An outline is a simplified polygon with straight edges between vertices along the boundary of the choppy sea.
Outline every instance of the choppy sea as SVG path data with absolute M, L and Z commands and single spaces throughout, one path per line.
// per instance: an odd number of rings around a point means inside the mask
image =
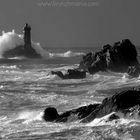
M 140 118 L 122 118 L 118 120 L 118 122 L 113 121 L 107 122 L 107 116 L 93 120 L 92 122 L 83 124 L 78 121 L 69 123 L 57 123 L 45 122 L 42 118 L 43 112 L 46 107 L 51 106 L 56 107 L 59 113 L 82 106 L 101 102 L 104 98 L 112 95 L 116 92 L 123 89 L 140 85 L 140 77 L 135 78 L 131 78 L 125 73 L 104 72 L 100 72 L 93 75 L 86 74 L 88 75 L 85 79 L 67 80 L 63 80 L 56 76 L 50 74 L 51 70 L 60 70 L 64 72 L 68 69 L 77 67 L 81 59 L 83 54 L 90 51 L 95 51 L 101 48 L 88 48 L 84 47 L 87 49 L 82 48 L 60 49 L 48 49 L 51 53 L 53 57 L 45 59 L 29 59 L 21 58 L 1 59 L 0 62 L 0 139 L 7 140 L 140 140 Z M 138 46 L 137 48 L 138 52 L 140 52 Z

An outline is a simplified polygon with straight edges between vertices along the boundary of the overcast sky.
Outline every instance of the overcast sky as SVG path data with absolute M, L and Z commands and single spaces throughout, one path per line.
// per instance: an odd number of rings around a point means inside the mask
M 122 39 L 127 38 L 131 39 L 136 45 L 140 45 L 140 0 L 89 0 L 95 3 L 91 6 L 66 6 L 68 7 L 61 6 L 55 7 L 47 5 L 40 5 L 40 3 L 48 2 L 48 0 L 0 0 L 0 31 L 4 30 L 9 31 L 13 29 L 18 33 L 22 33 L 22 28 L 27 21 L 32 27 L 32 39 L 35 41 L 40 42 L 42 46 L 53 47 L 79 47 L 83 46 L 84 47 L 101 46 L 107 43 L 113 43 L 114 41 L 118 41 Z M 86 2 L 86 0 L 81 0 L 82 2 Z M 60 2 L 63 0 L 56 0 Z M 66 0 L 72 2 L 73 0 Z M 80 0 L 75 0 L 76 1 L 80 2 Z

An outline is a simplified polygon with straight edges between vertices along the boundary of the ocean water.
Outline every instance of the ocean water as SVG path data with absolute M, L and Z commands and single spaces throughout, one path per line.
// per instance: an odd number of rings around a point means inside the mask
M 92 51 L 96 51 L 101 48 L 63 48 L 52 49 L 46 47 L 45 53 L 41 53 L 47 55 L 47 58 L 39 59 L 27 59 L 23 57 L 19 57 L 7 59 L 0 59 L 0 139 L 7 140 L 140 140 L 140 118 L 136 115 L 135 117 L 129 118 L 121 116 L 121 118 L 117 121 L 107 121 L 110 114 L 102 118 L 98 118 L 89 123 L 82 124 L 78 120 L 74 122 L 60 123 L 45 122 L 42 118 L 43 112 L 46 107 L 51 106 L 56 107 L 59 113 L 82 106 L 96 103 L 100 103 L 104 98 L 112 95 L 116 92 L 123 89 L 138 86 L 140 85 L 140 77 L 135 78 L 131 78 L 125 73 L 103 72 L 96 73 L 95 75 L 89 75 L 88 73 L 86 79 L 67 80 L 63 80 L 58 77 L 54 75 L 51 75 L 51 71 L 60 70 L 64 72 L 68 69 L 77 67 L 81 59 L 83 54 Z M 2 40 L 3 36 L 0 39 L 0 49 L 4 44 L 8 49 L 8 45 L 13 45 L 12 48 L 14 48 L 15 43 L 10 44 L 9 42 L 5 45 Z M 8 34 L 8 38 L 12 36 L 12 42 L 15 42 L 15 37 L 14 32 Z M 139 47 L 137 47 L 137 51 L 140 52 Z M 138 58 L 140 61 L 140 54 Z M 16 36 L 17 38 L 20 36 Z
M 46 107 L 52 106 L 57 108 L 58 112 L 62 112 L 85 105 L 97 103 L 101 102 L 104 98 L 109 96 L 119 90 L 126 88 L 140 85 L 140 77 L 136 78 L 130 78 L 126 73 L 102 72 L 97 73 L 94 75 L 89 75 L 88 73 L 86 79 L 68 80 L 63 80 L 56 76 L 50 74 L 50 70 L 60 70 L 65 72 L 69 68 L 73 68 L 77 67 L 82 55 L 76 55 L 74 54 L 85 53 L 91 50 L 96 51 L 98 48 L 90 48 L 86 49 L 80 48 L 75 49 L 73 48 L 70 53 L 73 54 L 67 57 L 61 55 L 65 53 L 65 50 L 57 49 L 57 52 L 53 50 L 52 51 L 56 56 L 52 58 L 46 59 L 36 59 L 34 60 L 30 59 L 14 58 L 0 61 L 0 138 L 6 140 L 34 140 L 38 139 L 43 140 L 85 140 L 118 139 L 135 139 L 140 140 L 140 121 L 137 117 L 136 119 L 124 118 L 123 117 L 116 123 L 115 121 L 107 122 L 107 116 L 99 119 L 96 119 L 89 123 L 83 124 L 78 121 L 74 122 L 66 123 L 57 123 L 45 122 L 42 118 L 43 112 Z M 70 50 L 65 48 L 68 52 Z

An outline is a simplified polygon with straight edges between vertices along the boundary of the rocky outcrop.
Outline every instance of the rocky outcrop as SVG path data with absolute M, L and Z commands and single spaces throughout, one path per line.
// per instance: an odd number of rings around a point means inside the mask
M 140 94 L 140 89 L 131 89 L 133 90 L 128 90 L 117 93 L 110 97 L 104 99 L 102 103 L 103 104 L 97 104 L 85 106 L 75 109 L 65 112 L 59 115 L 56 110 L 55 108 L 48 108 L 44 111 L 44 115 L 43 118 L 47 121 L 63 122 L 67 122 L 72 121 L 81 120 L 82 123 L 90 122 L 96 118 L 100 118 L 105 116 L 113 112 L 121 112 L 125 114 L 129 113 L 133 111 L 134 112 L 134 108 L 137 106 L 139 106 L 139 107 L 136 108 L 140 108 Z M 120 118 L 119 117 L 115 115 L 111 117 L 110 120 L 116 119 Z M 50 110 L 52 111 L 47 111 Z M 133 107 L 133 110 L 132 109 Z
M 113 46 L 109 45 L 110 44 L 105 45 L 101 51 L 95 53 L 91 52 L 84 56 L 83 57 L 82 61 L 80 63 L 79 67 L 76 69 L 69 69 L 66 74 L 64 74 L 60 71 L 52 71 L 52 74 L 58 75 L 60 78 L 65 79 L 81 79 L 86 77 L 86 72 L 88 72 L 91 74 L 95 74 L 96 72 L 103 71 L 108 71 L 108 70 L 116 72 L 127 72 L 130 76 L 135 77 L 139 76 L 140 72 L 140 67 L 137 58 L 137 52 L 135 46 L 127 39 L 126 39 L 120 42 L 116 42 Z
M 61 114 L 58 114 L 57 110 L 55 108 L 51 107 L 46 108 L 44 112 L 44 115 L 43 116 L 44 120 L 54 122 L 52 121 L 59 122 L 66 122 L 80 120 L 83 118 L 84 118 L 91 114 L 100 104 L 95 104 L 93 105 L 83 106 L 77 109 L 72 109 L 74 110 L 67 111 Z
M 138 77 L 140 74 L 140 67 L 138 66 L 129 66 L 127 71 L 128 75 L 129 75 L 133 77 Z
M 82 122 L 89 122 L 95 119 L 95 118 L 99 118 L 111 113 L 112 112 L 123 112 L 127 113 L 128 110 L 133 107 L 138 105 L 139 107 L 140 105 L 140 90 L 128 90 L 121 92 L 117 93 L 111 97 L 107 98 L 104 99 L 101 105 L 96 108 L 91 114 L 82 120 Z
M 79 68 L 89 72 L 91 74 L 93 74 L 99 71 L 104 71 L 109 70 L 117 72 L 127 72 L 128 67 L 131 66 L 135 66 L 139 65 L 137 59 L 137 52 L 135 46 L 129 41 L 131 40 L 125 39 L 120 42 L 116 42 L 113 46 L 109 45 L 105 45 L 101 51 L 94 53 L 93 52 L 89 53 L 85 56 L 84 56 L 82 61 L 80 63 Z
M 82 79 L 86 77 L 86 72 L 85 71 L 81 71 L 76 69 L 68 69 L 66 74 L 64 74 L 60 71 L 51 71 L 51 73 L 56 75 L 63 79 Z
M 24 56 L 22 57 L 33 58 L 41 58 L 41 55 L 36 52 L 34 48 L 30 47 L 32 48 L 29 50 L 25 49 L 24 46 L 17 46 L 16 48 L 8 50 L 3 54 L 3 57 L 6 58 L 19 57 Z

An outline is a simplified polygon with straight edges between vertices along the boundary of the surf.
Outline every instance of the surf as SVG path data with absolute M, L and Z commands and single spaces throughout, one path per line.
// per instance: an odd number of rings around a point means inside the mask
M 24 28 L 24 34 L 19 34 L 15 33 L 15 30 L 10 31 L 12 32 L 7 32 L 3 31 L 1 36 L 0 37 L 0 58 L 4 58 L 17 59 L 33 58 L 40 58 L 40 57 L 45 59 L 61 57 L 59 58 L 66 58 L 80 56 L 84 55 L 86 53 L 80 52 L 73 52 L 70 50 L 67 51 L 63 53 L 59 53 L 49 52 L 45 49 L 42 47 L 40 43 L 37 43 L 32 40 L 31 39 L 31 31 L 30 33 L 31 28 L 27 23 L 26 26 Z

